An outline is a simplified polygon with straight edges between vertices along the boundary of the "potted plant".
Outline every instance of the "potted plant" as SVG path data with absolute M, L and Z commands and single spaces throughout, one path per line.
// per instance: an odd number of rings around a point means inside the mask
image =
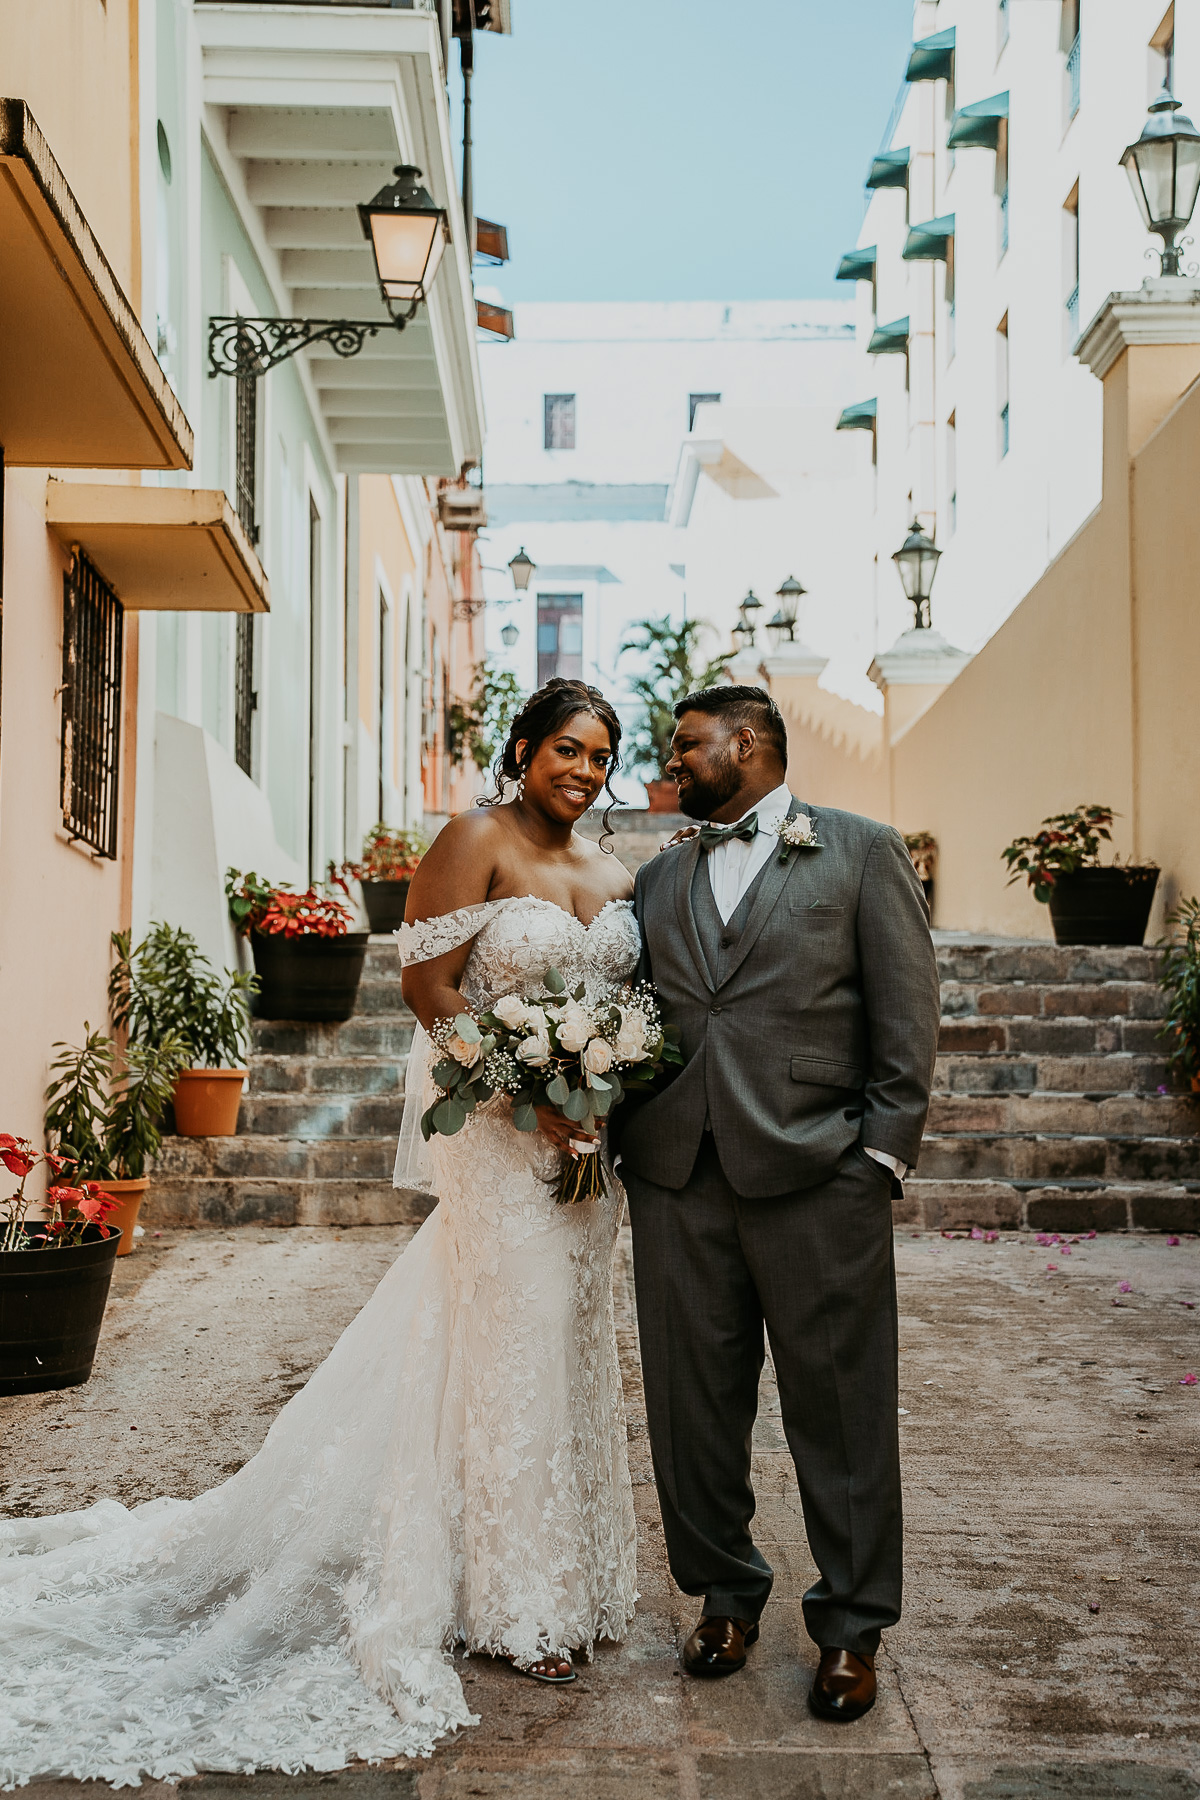
M 81 1048 L 58 1043 L 53 1047 L 60 1053 L 51 1066 L 52 1081 L 46 1092 L 45 1128 L 59 1158 L 68 1160 L 83 1183 L 99 1183 L 116 1204 L 108 1221 L 121 1232 L 118 1254 L 127 1255 L 133 1248 L 138 1215 L 150 1183 L 145 1168 L 161 1147 L 163 1115 L 179 1071 L 188 1058 L 188 1044 L 176 1032 L 166 1032 L 156 1045 L 131 1044 L 119 1055 L 115 1041 L 85 1024 L 86 1040 Z
M 1159 979 L 1167 1004 L 1164 1024 L 1159 1034 L 1170 1044 L 1167 1061 L 1172 1073 L 1188 1083 L 1194 1092 L 1200 1092 L 1200 899 L 1193 897 L 1183 901 L 1167 916 L 1166 925 L 1182 927 L 1182 940 L 1167 938 L 1161 940 L 1165 947 Z
M 346 905 L 313 885 L 300 894 L 284 884 L 274 884 L 231 868 L 227 871 L 226 890 L 235 929 L 248 936 L 260 985 L 254 1008 L 259 1017 L 310 1022 L 342 1022 L 352 1017 L 370 934 L 350 931 L 353 915 Z
M 349 896 L 351 879 L 359 881 L 370 932 L 375 933 L 393 932 L 403 923 L 410 881 L 428 845 L 427 837 L 415 829 L 392 828 L 380 822 L 367 833 L 360 861 L 329 866 L 330 881 Z
M 126 1031 L 130 1045 L 158 1046 L 171 1031 L 187 1044 L 187 1064 L 177 1075 L 173 1096 L 176 1132 L 185 1136 L 235 1136 L 239 1105 L 248 1070 L 243 1066 L 248 1045 L 250 997 L 258 985 L 255 975 L 226 970 L 222 979 L 187 931 L 161 923 L 153 925 L 143 942 L 132 948 L 130 932 L 112 934 L 116 957 L 108 986 L 113 1028 Z
M 1100 866 L 1100 841 L 1111 841 L 1111 826 L 1116 815 L 1110 807 L 1091 805 L 1042 820 L 1042 828 L 1035 836 L 1015 839 L 1001 854 L 1011 870 L 1009 886 L 1024 874 L 1037 901 L 1048 904 L 1056 943 L 1070 945 L 1140 945 L 1143 941 L 1159 873 L 1154 864 Z
M 677 784 L 666 774 L 676 722 L 673 708 L 686 694 L 715 685 L 725 671 L 728 653 L 704 662 L 699 659 L 700 638 L 707 628 L 700 620 L 673 621 L 667 616 L 639 621 L 621 646 L 619 655 L 638 654 L 646 659 L 642 671 L 628 683 L 631 696 L 640 703 L 640 714 L 630 742 L 629 765 L 643 771 L 650 812 L 678 812 Z
M 0 1133 L 0 1163 L 20 1181 L 16 1192 L 0 1199 L 0 1395 L 51 1391 L 84 1383 L 90 1377 L 116 1256 L 123 1237 L 106 1221 L 113 1208 L 111 1198 L 90 1181 L 67 1186 L 58 1180 L 70 1166 L 69 1158 L 36 1152 L 29 1140 Z M 52 1178 L 43 1204 L 37 1206 L 27 1191 L 28 1176 L 43 1165 Z
M 446 710 L 445 727 L 447 751 L 453 764 L 464 766 L 470 760 L 485 777 L 506 738 L 510 722 L 520 709 L 525 695 L 515 675 L 510 671 L 499 669 L 488 659 L 473 667 L 471 694 L 451 701 Z

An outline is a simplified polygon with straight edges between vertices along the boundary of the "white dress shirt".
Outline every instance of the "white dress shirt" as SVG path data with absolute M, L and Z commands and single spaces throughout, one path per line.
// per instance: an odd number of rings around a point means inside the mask
M 752 840 L 732 838 L 706 852 L 708 876 L 714 900 L 723 923 L 727 923 L 755 878 L 769 860 L 779 841 L 776 832 L 777 825 L 787 817 L 794 798 L 786 784 L 781 784 L 741 817 L 746 819 L 751 811 L 757 815 L 758 830 Z M 866 1154 L 892 1171 L 903 1181 L 908 1165 L 887 1153 L 864 1146 Z

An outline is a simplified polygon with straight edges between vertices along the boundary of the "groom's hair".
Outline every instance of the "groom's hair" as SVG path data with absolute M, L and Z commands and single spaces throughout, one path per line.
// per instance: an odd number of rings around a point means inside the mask
M 780 709 L 765 689 L 754 686 L 721 684 L 687 694 L 675 704 L 673 711 L 677 721 L 689 710 L 719 716 L 732 732 L 749 727 L 762 742 L 774 752 L 786 772 L 788 758 L 786 728 Z

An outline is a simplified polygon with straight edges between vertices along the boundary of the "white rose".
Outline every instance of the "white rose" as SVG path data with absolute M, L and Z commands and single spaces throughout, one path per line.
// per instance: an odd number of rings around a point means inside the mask
M 447 1054 L 466 1068 L 471 1068 L 477 1063 L 481 1055 L 482 1045 L 481 1040 L 470 1044 L 456 1034 L 447 1041 L 445 1048 Z
M 548 1035 L 541 1032 L 535 1032 L 518 1046 L 515 1053 L 518 1060 L 533 1066 L 542 1066 L 550 1060 L 551 1052 Z
M 583 1057 L 583 1065 L 590 1074 L 602 1075 L 611 1068 L 614 1053 L 607 1041 L 600 1037 L 595 1037 L 587 1044 Z
M 647 1054 L 644 1044 L 644 1034 L 630 1035 L 622 1031 L 617 1037 L 613 1046 L 614 1057 L 619 1062 L 631 1064 L 646 1060 Z
M 505 996 L 495 1004 L 492 1010 L 497 1018 L 510 1030 L 515 1030 L 526 1022 L 529 1010 L 524 1001 L 517 995 L 511 994 Z
M 574 1001 L 566 1007 L 558 1027 L 558 1041 L 561 1048 L 568 1052 L 578 1052 L 583 1050 L 593 1034 L 594 1026 L 584 1008 Z

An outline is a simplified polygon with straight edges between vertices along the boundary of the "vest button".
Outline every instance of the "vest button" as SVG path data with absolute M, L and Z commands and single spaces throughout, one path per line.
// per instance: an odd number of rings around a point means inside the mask
M 709 1008 L 712 1015 L 716 1015 L 722 1012 L 722 1007 L 718 1005 L 715 1005 Z
M 724 949 L 731 947 L 734 941 L 733 936 L 725 936 L 720 941 L 720 947 Z

